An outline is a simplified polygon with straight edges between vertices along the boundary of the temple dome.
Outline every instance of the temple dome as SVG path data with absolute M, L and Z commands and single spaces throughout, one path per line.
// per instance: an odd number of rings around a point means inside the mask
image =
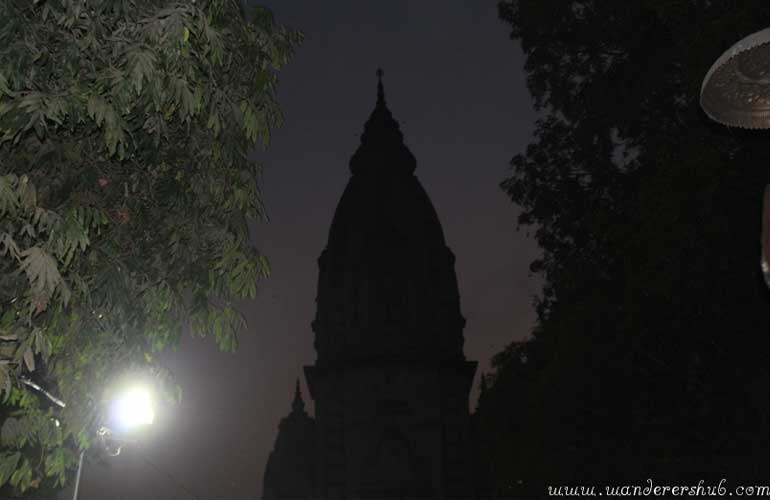
M 440 222 L 430 199 L 414 173 L 416 160 L 404 143 L 398 124 L 387 107 L 380 78 L 376 106 L 365 126 L 360 145 L 350 161 L 351 177 L 337 207 L 329 233 L 328 243 L 319 260 L 319 278 L 316 319 L 313 323 L 319 363 L 379 359 L 464 359 L 462 352 L 464 318 L 460 314 L 458 289 L 454 269 L 454 256 L 446 245 Z

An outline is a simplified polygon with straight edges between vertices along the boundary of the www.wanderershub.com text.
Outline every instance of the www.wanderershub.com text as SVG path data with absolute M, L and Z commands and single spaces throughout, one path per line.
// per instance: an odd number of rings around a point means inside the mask
M 548 496 L 561 497 L 598 497 L 602 496 L 611 497 L 677 496 L 698 497 L 723 497 L 727 496 L 748 497 L 770 497 L 770 485 L 741 485 L 728 488 L 726 479 L 722 479 L 718 484 L 707 484 L 702 480 L 695 484 L 667 485 L 655 485 L 652 479 L 648 479 L 645 485 L 612 485 L 606 486 L 602 489 L 596 486 L 547 486 Z

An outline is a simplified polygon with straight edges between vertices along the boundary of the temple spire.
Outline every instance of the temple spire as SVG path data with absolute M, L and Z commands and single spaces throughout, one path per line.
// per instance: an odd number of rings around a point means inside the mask
M 353 174 L 367 172 L 402 172 L 412 173 L 417 165 L 415 159 L 404 143 L 398 122 L 394 119 L 386 104 L 383 80 L 384 71 L 379 67 L 376 72 L 378 80 L 376 105 L 364 127 L 364 132 L 361 137 L 361 144 L 350 160 L 350 169 Z
M 377 68 L 376 74 L 378 78 L 377 95 L 377 106 L 384 106 L 385 102 L 384 87 L 383 88 L 382 78 L 384 74 L 383 70 L 381 68 Z
M 300 390 L 299 379 L 297 379 L 296 382 L 294 399 L 292 403 L 292 412 L 295 413 L 301 413 L 299 414 L 305 413 L 305 407 L 304 402 L 302 399 Z

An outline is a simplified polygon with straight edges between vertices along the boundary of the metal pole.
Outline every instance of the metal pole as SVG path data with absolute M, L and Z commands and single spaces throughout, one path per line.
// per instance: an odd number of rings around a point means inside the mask
M 41 392 L 49 398 L 53 402 L 59 406 L 65 409 L 66 405 L 61 399 L 57 398 L 44 389 L 39 385 L 32 381 L 24 377 L 20 377 L 19 379 L 22 383 L 31 387 Z
M 78 467 L 75 484 L 73 500 L 78 500 L 79 485 L 81 476 L 83 461 L 85 450 L 80 452 Z

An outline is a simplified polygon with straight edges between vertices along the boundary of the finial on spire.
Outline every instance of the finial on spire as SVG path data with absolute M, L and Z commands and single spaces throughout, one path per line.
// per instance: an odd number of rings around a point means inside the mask
M 294 413 L 304 413 L 304 402 L 301 396 L 300 389 L 299 378 L 297 378 L 296 382 L 294 399 L 292 405 L 292 409 Z
M 376 74 L 378 78 L 377 97 L 377 104 L 379 105 L 385 103 L 384 90 L 382 82 L 382 78 L 384 74 L 383 70 L 381 68 L 377 68 Z

